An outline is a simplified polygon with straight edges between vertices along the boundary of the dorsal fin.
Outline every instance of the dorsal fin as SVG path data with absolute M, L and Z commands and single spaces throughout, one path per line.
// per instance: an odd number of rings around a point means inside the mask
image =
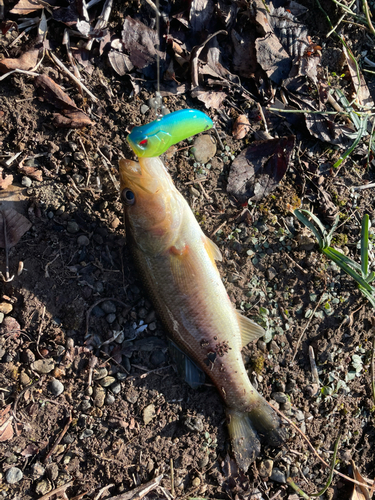
M 247 317 L 243 316 L 239 311 L 236 311 L 241 333 L 242 345 L 243 347 L 251 342 L 256 340 L 265 335 L 265 330 L 259 325 Z
M 207 237 L 205 237 L 205 247 L 209 255 L 213 260 L 222 261 L 222 255 L 220 250 L 216 244 L 210 239 Z

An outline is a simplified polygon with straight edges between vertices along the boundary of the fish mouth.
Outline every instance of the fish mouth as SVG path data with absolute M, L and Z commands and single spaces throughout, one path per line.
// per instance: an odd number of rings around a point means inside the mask
M 121 191 L 126 188 L 143 193 L 147 195 L 156 194 L 160 188 L 160 183 L 158 179 L 150 175 L 146 168 L 142 167 L 138 162 L 124 159 L 120 159 L 119 164 Z

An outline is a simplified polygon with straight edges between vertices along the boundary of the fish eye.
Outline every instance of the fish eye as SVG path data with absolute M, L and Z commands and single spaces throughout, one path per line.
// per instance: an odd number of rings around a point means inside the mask
M 129 189 L 126 188 L 122 191 L 121 195 L 122 201 L 127 205 L 133 205 L 135 202 L 135 196 L 133 192 Z

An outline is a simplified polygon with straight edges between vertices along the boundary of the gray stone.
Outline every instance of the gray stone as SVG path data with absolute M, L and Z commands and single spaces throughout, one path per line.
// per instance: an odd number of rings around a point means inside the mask
M 90 242 L 89 238 L 85 235 L 81 235 L 77 238 L 77 242 L 78 246 L 88 246 Z
M 187 428 L 192 431 L 195 432 L 201 433 L 204 429 L 203 421 L 201 417 L 199 416 L 188 416 L 184 419 L 184 423 Z
M 53 378 L 51 381 L 50 386 L 50 390 L 55 397 L 56 395 L 56 397 L 60 395 L 64 392 L 64 385 L 57 379 Z
M 67 232 L 71 234 L 75 234 L 75 233 L 79 232 L 80 229 L 78 223 L 72 220 L 69 220 L 67 224 Z
M 98 306 L 95 306 L 92 311 L 93 315 L 96 317 L 104 317 L 105 315 L 104 311 Z
M 116 376 L 119 381 L 123 381 L 127 378 L 127 374 L 122 372 L 118 372 L 116 375 Z
M 143 420 L 145 425 L 146 425 L 151 422 L 154 417 L 156 416 L 155 407 L 153 404 L 149 404 L 143 411 Z
M 116 319 L 116 314 L 112 313 L 111 313 L 106 316 L 106 321 L 110 324 L 114 323 Z
M 300 410 L 294 410 L 293 408 L 293 412 L 295 419 L 299 422 L 301 422 L 305 420 L 305 418 L 304 413 Z
M 78 162 L 82 161 L 86 158 L 85 157 L 84 153 L 78 151 L 73 154 L 73 156 L 74 160 Z
M 115 401 L 115 396 L 113 394 L 109 393 L 106 396 L 105 400 L 105 404 L 110 405 L 114 403 Z
M 90 409 L 92 405 L 91 404 L 89 400 L 83 400 L 81 403 L 81 407 L 82 411 L 86 411 Z
M 287 396 L 283 393 L 281 392 L 273 392 L 270 397 L 279 403 L 285 403 L 289 401 Z
M 19 468 L 15 467 L 11 467 L 6 473 L 6 482 L 9 484 L 14 484 L 22 480 L 23 476 L 23 474 L 21 470 Z
M 36 372 L 45 374 L 49 373 L 54 369 L 55 365 L 53 359 L 40 359 L 35 361 L 30 365 L 32 370 L 36 371 Z
M 119 394 L 121 391 L 121 384 L 119 382 L 115 382 L 111 387 L 111 391 L 115 394 Z
M 284 484 L 286 483 L 286 474 L 279 469 L 277 468 L 273 468 L 272 473 L 270 477 L 271 480 Z
M 85 439 L 93 435 L 93 430 L 89 429 L 85 429 L 81 434 L 79 437 L 81 438 L 79 439 Z
M 31 465 L 32 472 L 32 476 L 34 480 L 38 479 L 44 475 L 45 471 L 45 469 L 40 462 L 37 462 Z
M 20 382 L 22 386 L 26 386 L 30 384 L 30 378 L 23 370 L 20 375 Z
M 116 306 L 113 302 L 109 301 L 103 301 L 100 306 L 103 311 L 107 314 L 114 313 L 116 313 Z
M 32 185 L 32 181 L 29 177 L 25 176 L 23 176 L 21 182 L 22 185 L 28 188 L 30 188 Z

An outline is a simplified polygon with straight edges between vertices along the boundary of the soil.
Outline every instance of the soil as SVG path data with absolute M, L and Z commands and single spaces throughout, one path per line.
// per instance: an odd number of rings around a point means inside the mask
M 129 127 L 154 120 L 154 110 L 140 110 L 154 93 L 153 82 L 140 80 L 141 90 L 135 97 L 129 77 L 119 77 L 99 56 L 94 59 L 95 71 L 84 80 L 100 103 L 94 106 L 48 61 L 39 72 L 55 76 L 79 107 L 88 113 L 95 125 L 79 130 L 56 129 L 51 123 L 56 108 L 39 99 L 31 78 L 17 73 L 1 81 L 0 96 L 2 154 L 22 152 L 21 156 L 4 170 L 14 175 L 13 187 L 1 193 L 3 208 L 13 207 L 28 218 L 33 226 L 9 252 L 10 282 L 1 282 L 1 311 L 5 312 L 0 335 L 0 410 L 12 418 L 13 437 L 0 443 L 0 494 L 5 498 L 36 499 L 69 482 L 67 498 L 95 498 L 101 488 L 107 487 L 101 498 L 128 492 L 162 474 L 161 487 L 146 495 L 150 498 L 175 497 L 294 499 L 299 497 L 284 481 L 289 475 L 307 494 L 321 490 L 330 472 L 312 453 L 303 437 L 290 427 L 290 440 L 279 450 L 263 445 L 261 455 L 245 474 L 238 471 L 231 454 L 222 400 L 209 381 L 193 391 L 177 373 L 163 328 L 141 285 L 126 246 L 122 207 L 118 191 L 118 159 L 134 157 L 125 140 Z M 290 205 L 309 204 L 327 225 L 327 208 L 318 193 L 328 193 L 341 216 L 335 244 L 358 262 L 361 218 L 367 212 L 375 225 L 375 213 L 371 189 L 354 192 L 349 188 L 374 181 L 373 166 L 366 167 L 360 151 L 335 172 L 320 165 L 334 162 L 339 152 L 296 129 L 298 147 L 283 181 L 270 196 L 243 209 L 227 196 L 225 188 L 232 159 L 249 144 L 249 138 L 235 141 L 230 134 L 235 108 L 225 109 L 231 118 L 223 123 L 213 109 L 207 112 L 215 120 L 226 149 L 217 152 L 201 183 L 186 141 L 163 158 L 177 186 L 190 204 L 204 232 L 216 242 L 224 255 L 218 266 L 229 295 L 238 310 L 274 329 L 274 337 L 243 348 L 243 356 L 251 379 L 261 393 L 294 420 L 324 460 L 330 463 L 339 433 L 338 471 L 351 476 L 351 459 L 364 476 L 375 478 L 374 445 L 374 402 L 371 391 L 372 311 L 353 280 L 320 254 L 316 244 L 289 211 Z M 42 181 L 32 180 L 28 188 L 17 166 L 22 158 L 36 155 L 30 164 L 42 171 Z M 352 485 L 336 475 L 324 498 L 350 499 Z M 203 109 L 200 102 L 189 95 L 165 97 L 165 106 L 171 111 L 189 107 Z M 115 9 L 111 26 L 120 32 L 123 16 L 136 12 L 134 5 Z M 316 10 L 304 19 L 317 41 L 328 31 L 316 26 Z M 352 27 L 353 47 L 358 55 L 368 42 Z M 11 484 L 5 479 L 12 466 L 24 472 L 21 481 Z M 309 348 L 313 349 L 319 374 L 320 388 L 312 377 Z M 260 474 L 268 459 L 273 461 L 273 478 Z M 330 38 L 326 48 L 331 54 L 340 53 L 340 46 Z M 9 34 L 0 41 L 4 50 L 15 36 Z M 5 275 L 5 250 L 0 251 L 0 269 Z M 52 40 L 60 40 L 63 28 L 57 26 Z M 325 59 L 328 71 L 333 71 L 333 57 Z M 48 373 L 42 373 L 41 360 L 49 362 Z M 235 107 L 242 110 L 243 100 L 237 100 Z

